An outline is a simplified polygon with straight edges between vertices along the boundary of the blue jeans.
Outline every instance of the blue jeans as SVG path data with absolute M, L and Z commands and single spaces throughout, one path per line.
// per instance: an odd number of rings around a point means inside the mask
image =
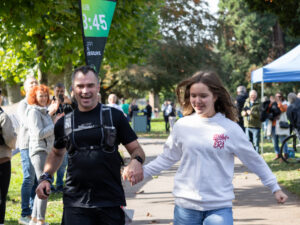
M 68 159 L 67 154 L 68 156 L 67 152 L 64 156 L 64 158 L 60 167 L 57 171 L 56 176 L 56 187 L 62 187 L 64 184 L 63 180 L 66 168 L 68 161 Z
M 282 144 L 283 140 L 288 136 L 284 135 L 276 135 L 275 132 L 275 126 L 272 126 L 272 134 L 271 132 L 272 137 L 272 141 L 274 148 L 276 154 L 279 154 L 280 150 L 279 145 L 279 140 Z M 285 144 L 283 149 L 283 153 L 288 153 L 288 148 L 287 144 Z
M 245 129 L 247 137 L 248 137 L 248 139 L 253 145 L 256 151 L 257 152 L 259 153 L 260 152 L 259 148 L 260 138 L 260 128 L 252 128 L 246 127 Z
M 29 150 L 27 149 L 21 149 L 20 152 L 22 165 L 23 175 L 23 182 L 21 188 L 21 209 L 22 207 L 21 215 L 22 217 L 29 216 L 31 215 L 35 194 L 35 190 L 37 186 L 37 182 L 34 169 L 29 156 Z
M 223 208 L 214 210 L 202 211 L 195 210 L 183 208 L 176 205 L 175 204 L 174 215 L 174 225 L 233 225 L 233 221 L 232 208 Z

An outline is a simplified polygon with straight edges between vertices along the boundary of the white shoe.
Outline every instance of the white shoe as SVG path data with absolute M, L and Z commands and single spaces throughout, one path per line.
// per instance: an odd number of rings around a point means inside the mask
M 32 220 L 30 220 L 29 225 L 36 225 L 38 223 L 36 223 Z
M 30 219 L 31 221 L 30 217 L 26 216 L 25 217 L 21 217 L 18 221 L 19 224 L 24 225 L 29 225 Z

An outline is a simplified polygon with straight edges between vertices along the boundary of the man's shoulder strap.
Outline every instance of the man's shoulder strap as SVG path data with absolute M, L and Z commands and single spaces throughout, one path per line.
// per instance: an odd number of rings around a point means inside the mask
M 111 109 L 112 107 L 102 105 L 102 116 L 101 125 L 106 126 L 110 126 L 110 127 L 114 126 L 113 123 L 112 115 L 112 111 Z
M 64 127 L 65 135 L 68 136 L 72 131 L 72 120 L 74 112 L 71 112 L 67 114 L 64 117 Z

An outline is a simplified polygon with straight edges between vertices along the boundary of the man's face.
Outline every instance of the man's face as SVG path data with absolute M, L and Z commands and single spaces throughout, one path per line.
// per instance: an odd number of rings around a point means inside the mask
M 64 95 L 65 89 L 62 87 L 56 87 L 54 91 L 55 96 L 58 100 L 59 95 Z
M 255 101 L 257 97 L 257 93 L 255 91 L 251 91 L 250 93 L 250 97 L 249 95 L 251 101 L 254 102 Z
M 25 83 L 24 85 L 24 89 L 27 94 L 31 88 L 38 85 L 38 83 L 36 79 L 34 78 L 28 78 Z
M 89 111 L 96 107 L 98 103 L 98 98 L 97 94 L 100 90 L 100 84 L 99 84 L 97 79 L 92 71 L 88 71 L 88 73 L 84 75 L 80 70 L 78 73 L 77 71 L 75 78 L 74 77 L 73 88 L 74 96 L 77 101 L 79 110 L 82 111 Z

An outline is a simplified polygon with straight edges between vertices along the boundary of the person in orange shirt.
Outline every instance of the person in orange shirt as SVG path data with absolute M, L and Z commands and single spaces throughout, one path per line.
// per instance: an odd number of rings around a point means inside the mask
M 281 143 L 282 143 L 286 136 L 287 138 L 289 130 L 288 129 L 284 130 L 279 127 L 279 126 L 275 124 L 280 122 L 278 120 L 281 115 L 282 114 L 286 112 L 288 106 L 286 100 L 285 102 L 282 93 L 278 92 L 275 96 L 275 99 L 270 98 L 270 103 L 269 108 L 273 108 L 276 106 L 279 108 L 280 112 L 280 114 L 276 116 L 275 114 L 274 117 L 272 121 L 272 140 L 274 147 L 274 151 L 275 149 L 276 157 L 272 160 L 276 160 L 279 159 L 279 154 L 280 150 L 279 145 L 279 139 Z M 286 156 L 286 159 L 288 155 L 287 152 L 288 149 L 286 144 L 284 147 L 285 158 Z

